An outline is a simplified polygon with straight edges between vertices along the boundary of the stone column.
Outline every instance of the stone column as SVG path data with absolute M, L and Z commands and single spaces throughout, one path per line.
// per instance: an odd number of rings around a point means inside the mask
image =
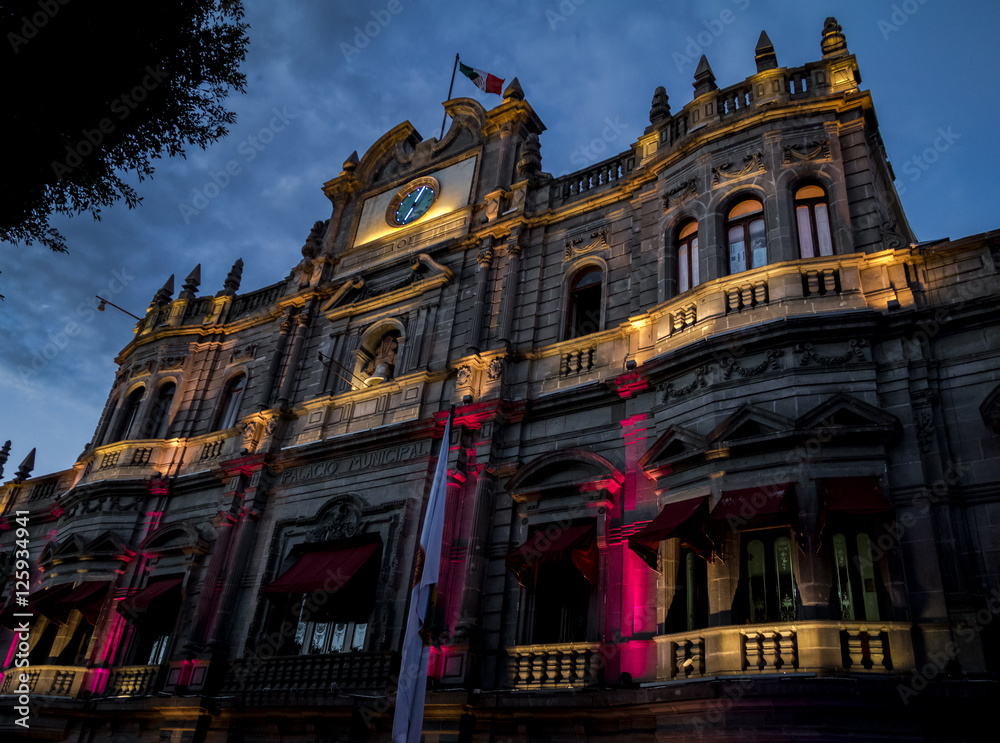
M 519 240 L 520 234 L 519 228 L 514 228 L 506 246 L 508 258 L 502 285 L 502 303 L 500 311 L 499 330 L 499 341 L 509 350 L 513 344 L 513 323 L 514 309 L 516 305 L 519 273 L 519 260 L 522 250 Z
M 276 402 L 281 407 L 285 407 L 289 404 L 305 340 L 306 330 L 311 320 L 311 312 L 312 302 L 294 317 L 295 328 L 291 348 L 286 361 Z
M 482 349 L 482 327 L 491 266 L 494 254 L 492 246 L 492 237 L 488 236 L 482 239 L 481 248 L 476 257 L 478 268 L 476 282 L 476 295 L 470 325 L 468 348 L 468 353 L 479 353 Z

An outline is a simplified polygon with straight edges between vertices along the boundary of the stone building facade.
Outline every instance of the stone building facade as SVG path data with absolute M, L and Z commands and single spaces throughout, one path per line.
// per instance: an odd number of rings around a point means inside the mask
M 542 171 L 539 137 L 545 128 L 514 79 L 491 111 L 464 97 L 444 103 L 452 124 L 443 139 L 423 140 L 408 122 L 395 127 L 324 185 L 333 213 L 314 225 L 288 278 L 241 294 L 239 260 L 218 293 L 200 293 L 200 270 L 159 290 L 125 349 L 92 443 L 70 470 L 32 478 L 28 460 L 0 490 L 4 527 L 3 729 L 37 739 L 77 741 L 388 741 L 401 641 L 423 512 L 439 450 L 449 457 L 448 501 L 424 724 L 426 741 L 969 740 L 998 693 L 1000 584 L 1000 232 L 918 244 L 903 214 L 868 92 L 836 20 L 826 20 L 818 62 L 782 68 L 765 33 L 755 49 L 756 74 L 721 89 L 704 57 L 694 77 L 694 98 L 673 112 L 664 89 L 654 91 L 647 130 L 623 153 L 561 178 Z M 19 678 L 16 592 L 28 591 L 31 731 L 16 726 Z M 455 421 L 449 442 L 441 438 L 451 406 Z

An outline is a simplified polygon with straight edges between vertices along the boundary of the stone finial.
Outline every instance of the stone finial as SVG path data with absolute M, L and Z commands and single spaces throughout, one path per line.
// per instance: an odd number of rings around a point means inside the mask
M 703 54 L 700 59 L 699 63 L 694 75 L 695 98 L 719 89 L 715 81 L 715 77 L 706 56 Z
M 503 101 L 506 102 L 509 100 L 524 100 L 524 93 L 520 85 L 517 77 L 512 79 L 512 80 L 503 91 Z
M 316 221 L 312 227 L 308 236 L 301 250 L 303 257 L 310 259 L 315 258 L 318 254 L 322 246 L 323 236 L 326 230 L 327 221 Z
M 234 295 L 240 286 L 244 263 L 241 257 L 233 265 L 224 282 L 224 288 L 216 296 Z
M 664 119 L 669 118 L 670 112 L 669 99 L 663 86 L 659 86 L 654 90 L 649 117 L 651 124 L 656 124 Z
M 9 454 L 11 446 L 11 441 L 7 440 L 4 444 L 2 448 L 0 448 L 0 477 L 2 477 L 4 469 L 4 466 L 9 457 Z
M 755 60 L 758 73 L 772 69 L 776 69 L 778 65 L 775 52 L 773 45 L 766 32 L 762 30 L 755 48 Z
M 167 305 L 171 300 L 174 290 L 174 276 L 172 273 L 165 283 L 155 294 L 150 307 Z
M 530 133 L 526 138 L 523 144 L 520 157 L 517 164 L 517 170 L 518 174 L 525 177 L 537 174 L 541 171 L 541 157 L 539 136 L 535 133 Z
M 351 153 L 351 155 L 343 162 L 341 175 L 350 175 L 355 171 L 359 163 L 359 157 L 356 150 Z
M 201 282 L 201 264 L 198 264 L 185 279 L 179 298 L 194 298 Z
M 36 449 L 33 448 L 19 466 L 15 476 L 14 483 L 19 484 L 28 479 L 35 465 L 35 459 Z
M 842 32 L 842 28 L 834 17 L 828 17 L 825 22 L 823 29 L 821 47 L 824 59 L 846 55 L 848 52 L 845 35 Z

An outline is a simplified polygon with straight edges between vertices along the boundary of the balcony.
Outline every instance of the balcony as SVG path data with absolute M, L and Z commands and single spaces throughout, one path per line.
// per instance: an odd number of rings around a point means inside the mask
M 31 666 L 24 669 L 12 668 L 4 670 L 2 685 L 0 685 L 0 695 L 14 695 L 18 693 L 20 675 L 25 672 L 28 677 L 27 685 L 29 695 L 35 697 L 51 697 L 76 698 L 87 672 L 86 668 L 71 666 Z
M 268 658 L 243 658 L 232 662 L 221 692 L 226 695 L 241 695 L 281 692 L 300 694 L 335 694 L 341 691 L 375 691 L 382 693 L 396 685 L 390 675 L 394 654 L 381 652 L 356 652 Z
M 153 665 L 142 665 L 140 666 L 125 666 L 112 669 L 106 686 L 102 695 L 109 697 L 143 697 L 152 696 L 158 688 L 157 677 L 161 670 L 161 666 Z
M 578 689 L 598 686 L 603 678 L 603 671 L 608 653 L 603 643 L 583 643 L 546 644 L 508 647 L 509 667 L 509 683 L 516 690 L 553 689 Z
M 697 631 L 654 637 L 657 649 L 657 678 L 661 680 L 682 680 L 701 677 L 734 674 L 798 673 L 805 672 L 831 675 L 850 673 L 895 673 L 914 670 L 915 664 L 910 624 L 890 622 L 871 624 L 860 622 L 809 621 L 775 624 L 709 628 Z

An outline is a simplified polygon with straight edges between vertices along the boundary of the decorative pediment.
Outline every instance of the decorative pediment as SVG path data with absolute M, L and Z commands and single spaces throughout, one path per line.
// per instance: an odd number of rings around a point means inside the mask
M 124 540 L 115 533 L 110 531 L 106 531 L 87 544 L 84 549 L 84 553 L 91 558 L 121 558 L 133 554 L 128 548 Z
M 704 455 L 707 445 L 706 439 L 690 429 L 677 425 L 671 425 L 656 441 L 639 460 L 639 464 L 648 478 L 654 480 L 669 474 L 680 464 Z
M 838 393 L 806 413 L 796 421 L 797 428 L 804 431 L 821 430 L 827 433 L 868 433 L 881 432 L 887 434 L 897 434 L 901 428 L 900 422 L 896 417 L 845 393 Z
M 544 455 L 519 469 L 508 482 L 507 487 L 515 501 L 522 503 L 533 501 L 565 500 L 565 506 L 582 499 L 582 503 L 612 500 L 624 481 L 624 475 L 603 457 L 583 449 L 569 449 Z
M 181 522 L 163 526 L 152 533 L 139 545 L 139 552 L 149 555 L 150 553 L 169 554 L 207 553 L 209 549 L 209 542 L 196 528 L 188 524 Z
M 415 256 L 405 272 L 379 278 L 366 279 L 359 276 L 353 277 L 338 287 L 320 309 L 330 319 L 349 314 L 359 314 L 377 306 L 381 307 L 416 296 L 429 289 L 449 282 L 453 277 L 453 271 L 433 260 L 428 254 L 420 253 Z
M 387 180 L 399 174 L 403 168 L 399 165 L 408 166 L 417 145 L 421 142 L 422 138 L 410 122 L 406 120 L 389 131 L 373 144 L 361 159 L 355 170 L 355 177 L 363 184 L 371 185 L 381 180 Z
M 83 539 L 77 535 L 73 535 L 58 543 L 49 542 L 43 550 L 39 558 L 39 564 L 43 566 L 48 566 L 65 562 L 72 562 L 78 560 L 81 555 L 85 554 Z
M 487 122 L 488 114 L 486 110 L 478 101 L 468 98 L 457 98 L 444 102 L 445 113 L 451 118 L 451 125 L 441 140 L 433 140 L 433 157 L 446 156 L 456 153 L 478 144 L 482 137 L 483 129 Z
M 785 417 L 746 403 L 734 413 L 717 426 L 707 436 L 708 441 L 713 444 L 736 442 L 747 443 L 772 438 L 793 432 L 795 427 L 793 421 Z

